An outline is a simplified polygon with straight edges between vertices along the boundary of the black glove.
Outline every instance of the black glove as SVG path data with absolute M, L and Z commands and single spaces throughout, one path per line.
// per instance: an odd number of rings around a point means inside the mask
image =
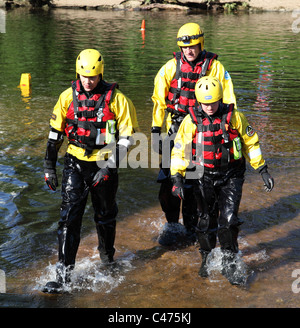
M 55 191 L 58 186 L 58 181 L 56 173 L 56 169 L 50 168 L 44 168 L 44 171 L 45 181 L 47 185 L 51 190 Z
M 175 175 L 171 176 L 171 180 L 173 184 L 172 191 L 172 195 L 176 197 L 178 197 L 183 200 L 184 198 L 184 187 L 183 178 L 181 174 L 177 173 Z
M 154 151 L 155 152 L 159 154 L 162 154 L 162 144 L 161 131 L 161 127 L 157 127 L 155 126 L 151 128 L 151 134 L 152 148 Z
M 270 174 L 268 172 L 268 167 L 266 164 L 264 167 L 260 169 L 259 173 L 260 173 L 264 182 L 265 190 L 265 191 L 269 192 L 273 189 L 274 185 L 274 180 Z
M 55 191 L 58 186 L 58 181 L 56 173 L 56 164 L 57 160 L 58 152 L 63 142 L 63 136 L 62 132 L 59 131 L 51 127 L 50 126 L 50 131 L 48 140 L 44 162 L 44 175 L 47 186 L 52 190 Z
M 103 167 L 105 168 L 102 168 L 96 173 L 92 182 L 92 186 L 95 187 L 98 185 L 100 185 L 109 180 L 109 179 L 114 171 L 116 171 L 116 169 L 111 169 L 107 167 Z

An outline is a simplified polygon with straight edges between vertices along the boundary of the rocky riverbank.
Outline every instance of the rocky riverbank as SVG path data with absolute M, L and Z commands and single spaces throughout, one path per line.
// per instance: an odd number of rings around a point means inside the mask
M 299 0 L 246 0 L 242 1 L 226 0 L 168 0 L 164 1 L 154 0 L 84 0 L 36 0 L 35 3 L 39 5 L 43 5 L 58 8 L 72 8 L 88 10 L 92 9 L 97 10 L 151 10 L 155 11 L 164 10 L 174 10 L 197 11 L 205 10 L 220 11 L 246 11 L 292 11 L 300 8 Z M 11 8 L 23 6 L 31 6 L 34 1 L 26 0 L 0 0 L 0 7 Z

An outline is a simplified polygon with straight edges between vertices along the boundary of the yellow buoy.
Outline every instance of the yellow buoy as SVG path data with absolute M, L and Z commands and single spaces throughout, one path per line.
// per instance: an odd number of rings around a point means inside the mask
M 24 87 L 30 87 L 31 85 L 31 74 L 29 73 L 23 73 L 21 76 L 20 82 L 20 86 L 21 88 Z
M 26 103 L 29 101 L 31 94 L 31 74 L 29 73 L 23 73 L 21 76 L 20 83 L 19 88 L 20 86 L 21 94 L 21 95 L 23 99 Z

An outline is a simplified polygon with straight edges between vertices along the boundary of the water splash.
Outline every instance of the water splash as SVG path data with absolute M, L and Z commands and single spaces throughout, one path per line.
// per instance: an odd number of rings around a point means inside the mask
M 121 258 L 117 259 L 114 263 L 106 265 L 102 264 L 99 260 L 95 260 L 94 257 L 86 257 L 76 262 L 76 264 L 71 276 L 71 284 L 63 286 L 63 292 L 70 293 L 76 291 L 82 291 L 89 290 L 95 292 L 102 292 L 109 293 L 123 282 L 126 277 L 126 273 L 134 268 L 131 262 L 135 256 L 131 253 L 125 253 Z M 56 264 L 49 264 L 41 276 L 36 279 L 36 285 L 34 289 L 41 291 L 48 281 L 56 281 Z
M 214 248 L 208 256 L 207 260 L 208 266 L 208 270 L 209 278 L 211 282 L 217 282 L 221 281 L 218 278 L 218 273 L 222 273 L 222 271 L 224 268 L 223 263 L 224 255 L 220 248 Z M 235 262 L 236 268 L 236 276 L 240 275 L 244 277 L 245 283 L 250 275 L 252 274 L 245 262 L 243 260 L 241 251 L 235 255 L 234 264 Z

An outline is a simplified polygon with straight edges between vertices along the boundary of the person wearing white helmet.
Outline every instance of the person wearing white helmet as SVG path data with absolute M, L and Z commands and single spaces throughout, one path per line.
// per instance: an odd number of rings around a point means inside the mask
M 167 222 L 158 240 L 161 245 L 169 245 L 176 244 L 178 240 L 176 233 L 172 233 L 181 229 L 172 229 L 179 225 L 180 207 L 182 202 L 182 214 L 187 240 L 190 237 L 194 238 L 194 226 L 196 206 L 194 198 L 191 192 L 191 188 L 188 179 L 185 184 L 186 187 L 184 191 L 185 195 L 184 200 L 174 197 L 171 192 L 172 184 L 170 178 L 169 162 L 170 150 L 173 146 L 173 141 L 180 124 L 188 112 L 189 108 L 193 107 L 195 103 L 195 98 L 194 91 L 197 80 L 203 76 L 215 76 L 221 81 L 224 92 L 224 101 L 236 104 L 236 100 L 230 75 L 218 59 L 218 55 L 205 50 L 204 45 L 204 33 L 197 23 L 186 23 L 178 30 L 177 41 L 180 51 L 174 54 L 174 58 L 169 60 L 159 71 L 156 76 L 154 82 L 154 89 L 152 97 L 153 103 L 152 126 L 151 130 L 152 146 L 154 151 L 162 154 L 162 158 L 161 169 L 158 176 L 158 182 L 161 183 L 159 194 L 159 198 L 161 206 L 166 218 Z M 168 136 L 162 141 L 161 133 L 164 122 L 165 112 L 167 112 L 166 127 Z
M 136 113 L 133 103 L 119 90 L 116 83 L 108 83 L 103 79 L 104 65 L 104 58 L 97 49 L 84 49 L 78 56 L 76 60 L 76 81 L 72 82 L 72 86 L 62 92 L 53 110 L 50 121 L 50 130 L 44 163 L 45 180 L 48 187 L 55 191 L 58 185 L 58 180 L 56 172 L 56 164 L 59 150 L 66 135 L 68 143 L 64 161 L 61 192 L 62 198 L 58 228 L 58 252 L 57 275 L 56 280 L 46 284 L 44 292 L 52 293 L 61 291 L 65 284 L 70 283 L 72 270 L 75 265 L 75 260 L 80 241 L 80 233 L 84 211 L 89 193 L 91 194 L 91 199 L 94 211 L 94 217 L 98 238 L 98 249 L 103 263 L 110 263 L 114 261 L 115 247 L 116 218 L 118 211 L 116 200 L 116 194 L 118 186 L 118 169 L 119 163 L 126 154 L 130 143 L 130 138 L 137 127 Z

